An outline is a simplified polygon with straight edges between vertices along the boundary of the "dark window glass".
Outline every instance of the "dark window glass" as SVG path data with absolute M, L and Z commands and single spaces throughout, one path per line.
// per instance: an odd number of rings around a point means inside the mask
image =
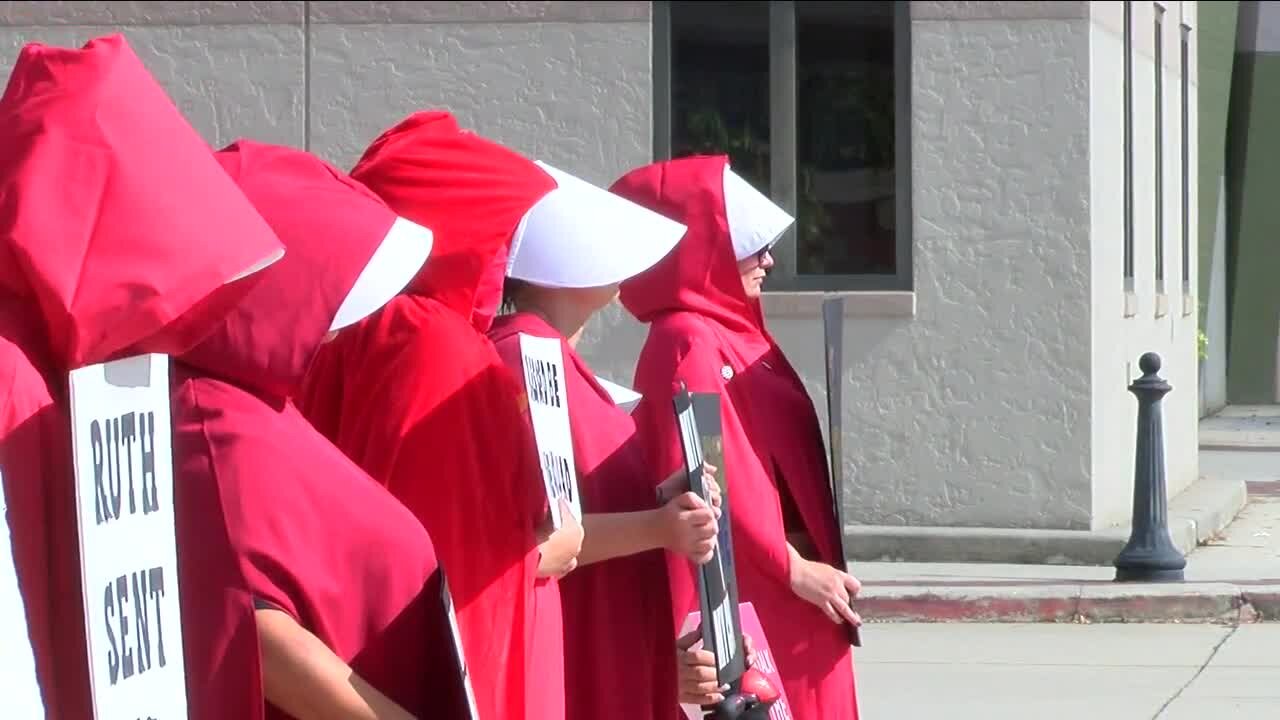
M 769 71 L 769 8 L 767 2 L 707 2 L 673 2 L 671 8 L 672 44 L 672 156 L 726 153 L 735 171 L 768 196 L 770 187 L 769 142 L 770 134 Z
M 801 2 L 797 4 L 797 246 L 797 267 L 802 274 L 894 274 L 896 267 L 895 236 L 895 75 L 894 2 Z
M 795 2 L 781 5 L 795 11 L 796 45 L 795 107 L 781 114 L 796 119 L 796 271 L 805 275 L 895 275 L 896 268 L 895 111 L 895 2 Z M 786 100 L 770 98 L 771 55 L 779 51 L 770 47 L 770 2 L 674 2 L 670 4 L 671 40 L 671 154 L 674 158 L 699 153 L 727 153 L 736 172 L 768 196 L 772 185 L 770 148 L 772 103 Z

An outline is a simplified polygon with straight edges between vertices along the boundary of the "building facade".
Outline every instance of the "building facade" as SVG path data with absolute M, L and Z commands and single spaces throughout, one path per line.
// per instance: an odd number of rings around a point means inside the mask
M 1126 389 L 1144 352 L 1159 352 L 1173 390 L 1164 403 L 1170 492 L 1177 493 L 1197 478 L 1196 425 L 1201 410 L 1197 334 L 1204 256 L 1198 99 L 1200 33 L 1197 2 L 916 2 L 204 2 L 182 3 L 15 2 L 0 4 L 0 63 L 9 64 L 22 44 L 33 40 L 70 45 L 107 32 L 123 31 L 193 123 L 217 147 L 243 136 L 304 147 L 346 168 L 383 128 L 418 108 L 446 108 L 481 133 L 603 185 L 653 159 L 699 151 L 727 151 L 738 170 L 799 216 L 796 229 L 782 244 L 765 303 L 772 329 L 801 372 L 825 416 L 821 298 L 829 292 L 846 296 L 843 422 L 848 519 L 869 526 L 949 526 L 1092 530 L 1126 523 L 1131 502 L 1136 404 Z M 592 325 L 582 347 L 599 373 L 626 384 L 645 329 L 613 306 Z

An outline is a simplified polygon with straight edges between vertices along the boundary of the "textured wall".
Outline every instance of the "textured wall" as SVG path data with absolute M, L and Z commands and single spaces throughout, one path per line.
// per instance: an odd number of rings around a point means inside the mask
M 376 135 L 414 109 L 441 108 L 455 112 L 466 126 L 603 185 L 651 159 L 650 3 L 641 1 L 582 2 L 0 2 L 0 72 L 6 73 L 19 47 L 32 40 L 74 47 L 95 36 L 122 31 L 200 133 L 218 148 L 242 135 L 307 148 L 347 169 Z M 627 383 L 644 330 L 615 305 L 594 321 L 582 345 L 601 373 Z
M 651 153 L 648 2 L 519 3 L 382 3 L 312 2 L 311 7 L 311 149 L 348 167 L 373 137 L 406 114 L 420 108 L 448 108 L 457 113 L 464 124 L 539 159 L 571 169 L 598 183 L 608 183 L 635 165 L 649 161 Z
M 650 158 L 649 2 L 8 2 L 0 4 L 0 72 L 7 72 L 18 48 L 33 40 L 74 47 L 97 35 L 122 31 L 199 131 L 217 146 L 243 136 L 306 147 L 347 168 L 373 137 L 408 113 L 421 108 L 447 108 L 457 113 L 465 124 L 539 158 L 572 169 L 597 182 L 607 182 Z
M 847 325 L 846 461 L 854 479 L 848 510 L 850 520 L 875 524 L 1052 527 L 1090 526 L 1089 423 L 1088 21 L 1086 3 L 913 3 L 912 119 L 915 317 L 852 319 Z M 773 323 L 819 392 L 821 388 L 820 328 L 815 320 Z
M 245 135 L 262 141 L 303 145 L 305 124 L 303 2 L 235 2 L 207 3 L 147 2 L 0 2 L 0 76 L 7 77 L 20 46 L 33 41 L 68 47 L 78 46 L 94 37 L 122 31 L 189 120 L 217 148 Z

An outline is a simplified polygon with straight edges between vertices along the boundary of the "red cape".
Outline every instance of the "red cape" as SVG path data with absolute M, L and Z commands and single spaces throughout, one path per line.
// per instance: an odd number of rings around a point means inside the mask
M 856 720 L 857 713 L 847 629 L 833 624 L 819 609 L 790 591 L 786 530 L 805 532 L 818 553 L 815 559 L 843 567 L 819 422 L 802 382 L 768 332 L 758 303 L 745 297 L 727 230 L 723 193 L 724 157 L 697 157 L 660 163 L 631 172 L 614 185 L 613 192 L 688 225 L 689 230 L 675 250 L 649 271 L 623 284 L 620 298 L 628 311 L 651 326 L 636 369 L 635 390 L 645 396 L 634 413 L 659 472 L 671 472 L 683 462 L 670 399 L 683 380 L 691 391 L 720 393 L 726 468 L 740 600 L 754 603 L 774 654 L 795 717 L 829 720 Z M 697 586 L 691 563 L 673 558 L 670 566 L 674 615 L 677 623 L 697 607 Z
M 454 667 L 440 574 L 429 536 L 405 508 L 310 426 L 286 399 L 300 384 L 306 367 L 322 342 L 339 307 L 395 220 L 395 214 L 365 189 L 315 157 L 296 150 L 242 141 L 218 153 L 218 159 L 288 247 L 287 254 L 206 340 L 179 358 L 173 403 L 175 466 L 179 478 L 179 520 L 190 528 L 203 518 L 201 547 L 186 546 L 183 560 L 202 573 L 213 567 L 226 576 L 238 575 L 241 582 L 204 585 L 211 598 L 191 598 L 192 602 L 225 608 L 212 650 L 256 642 L 252 602 L 261 600 L 287 613 L 347 662 L 360 676 L 417 717 L 460 718 L 466 705 Z M 240 667 L 230 680 L 257 682 L 257 673 Z M 230 718 L 232 714 L 211 712 L 209 718 Z M 272 707 L 268 717 L 284 717 Z
M 121 35 L 89 41 L 80 51 L 30 44 L 21 51 L 0 104 L 0 195 L 6 198 L 0 218 L 0 387 L 8 384 L 8 401 L 0 417 L 0 452 L 15 556 L 48 717 L 75 720 L 92 717 L 80 576 L 79 545 L 65 375 L 74 368 L 140 352 L 181 353 L 209 331 L 221 313 L 252 287 L 256 274 L 238 282 L 227 282 L 280 252 L 279 241 L 209 155 L 208 148 L 152 78 Z M 184 609 L 184 619 L 193 625 L 187 636 L 188 695 L 193 708 L 219 691 L 200 672 L 228 658 L 201 656 L 190 648 L 199 644 L 201 617 Z
M 669 720 L 679 713 L 677 680 L 673 659 L 675 630 L 670 619 L 665 561 L 660 550 L 579 567 L 560 582 L 564 613 L 565 665 L 573 670 L 566 678 L 567 716 L 570 720 L 625 717 L 640 720 Z M 571 431 L 583 510 L 590 513 L 629 512 L 654 508 L 655 488 L 662 478 L 652 471 L 629 414 L 618 408 L 579 355 L 563 339 L 558 332 L 535 314 L 521 313 L 497 318 L 490 335 L 501 357 L 524 386 L 519 334 L 560 339 L 564 357 Z
M 0 407 L 0 468 L 3 472 L 4 493 L 15 568 L 24 602 L 27 629 L 36 664 L 37 677 L 46 691 L 42 693 L 47 716 L 53 718 L 61 717 L 58 711 L 58 696 L 53 692 L 55 673 L 54 661 L 51 556 L 63 556 L 50 545 L 56 538 L 43 520 L 49 490 L 41 480 L 45 473 L 57 468 L 64 474 L 69 472 L 68 420 L 64 412 L 54 402 L 46 382 L 22 348 L 40 345 L 37 339 L 13 337 L 20 328 L 0 329 L 0 395 L 6 399 Z M 17 317 L 13 312 L 0 315 L 0 322 L 10 322 Z M 78 580 L 78 573 L 66 579 Z
M 481 718 L 563 718 L 563 677 L 558 583 L 535 582 L 538 562 L 536 527 L 547 505 L 521 390 L 482 333 L 498 303 L 507 248 L 516 224 L 536 199 L 549 190 L 535 164 L 463 130 L 445 113 L 418 113 L 384 134 L 370 147 L 353 173 L 403 216 L 431 228 L 436 235 L 431 260 L 403 295 L 323 348 L 312 367 L 297 403 L 316 427 L 404 503 L 429 530 L 453 591 L 460 628 Z

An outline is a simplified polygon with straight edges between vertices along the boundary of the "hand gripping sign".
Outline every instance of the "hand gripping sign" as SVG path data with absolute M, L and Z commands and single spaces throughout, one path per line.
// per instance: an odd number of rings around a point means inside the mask
M 719 685 L 729 685 L 723 701 L 709 709 L 713 720 L 751 720 L 768 718 L 770 708 L 780 695 L 778 689 L 758 668 L 747 668 L 738 599 L 729 516 L 732 511 L 727 484 L 723 479 L 719 481 L 723 521 L 720 525 L 716 548 L 710 561 L 698 568 L 700 609 L 703 644 L 714 655 Z M 674 397 L 674 407 L 691 490 L 709 504 L 710 500 L 704 482 L 703 467 L 706 462 L 720 469 L 721 478 L 725 477 L 719 398 L 717 393 L 689 393 L 684 384 Z
M 137 718 L 187 718 L 187 704 L 176 546 L 170 412 L 169 359 L 166 355 L 142 355 L 76 369 L 70 373 L 71 417 L 88 659 L 96 719 L 101 720 L 133 720 Z
M 559 339 L 538 337 L 521 333 L 519 337 L 524 377 L 535 439 L 554 529 L 562 527 L 559 500 L 565 498 L 579 523 L 582 517 L 570 425 L 563 353 Z
M 755 714 L 747 717 L 766 718 L 770 720 L 794 720 L 783 686 L 780 674 L 770 648 L 769 641 L 751 602 L 742 602 L 738 607 L 744 635 L 751 638 L 755 656 L 751 670 L 758 670 L 761 676 L 776 690 L 777 696 L 776 701 L 754 710 Z M 678 635 L 683 636 L 699 626 L 701 619 L 701 612 L 694 612 L 687 617 Z M 702 709 L 690 704 L 682 704 L 681 707 L 687 720 L 703 720 L 704 715 Z M 753 688 L 749 683 L 744 682 L 744 694 Z M 692 649 L 699 649 L 699 645 L 695 644 Z M 763 714 L 767 709 L 767 716 Z

